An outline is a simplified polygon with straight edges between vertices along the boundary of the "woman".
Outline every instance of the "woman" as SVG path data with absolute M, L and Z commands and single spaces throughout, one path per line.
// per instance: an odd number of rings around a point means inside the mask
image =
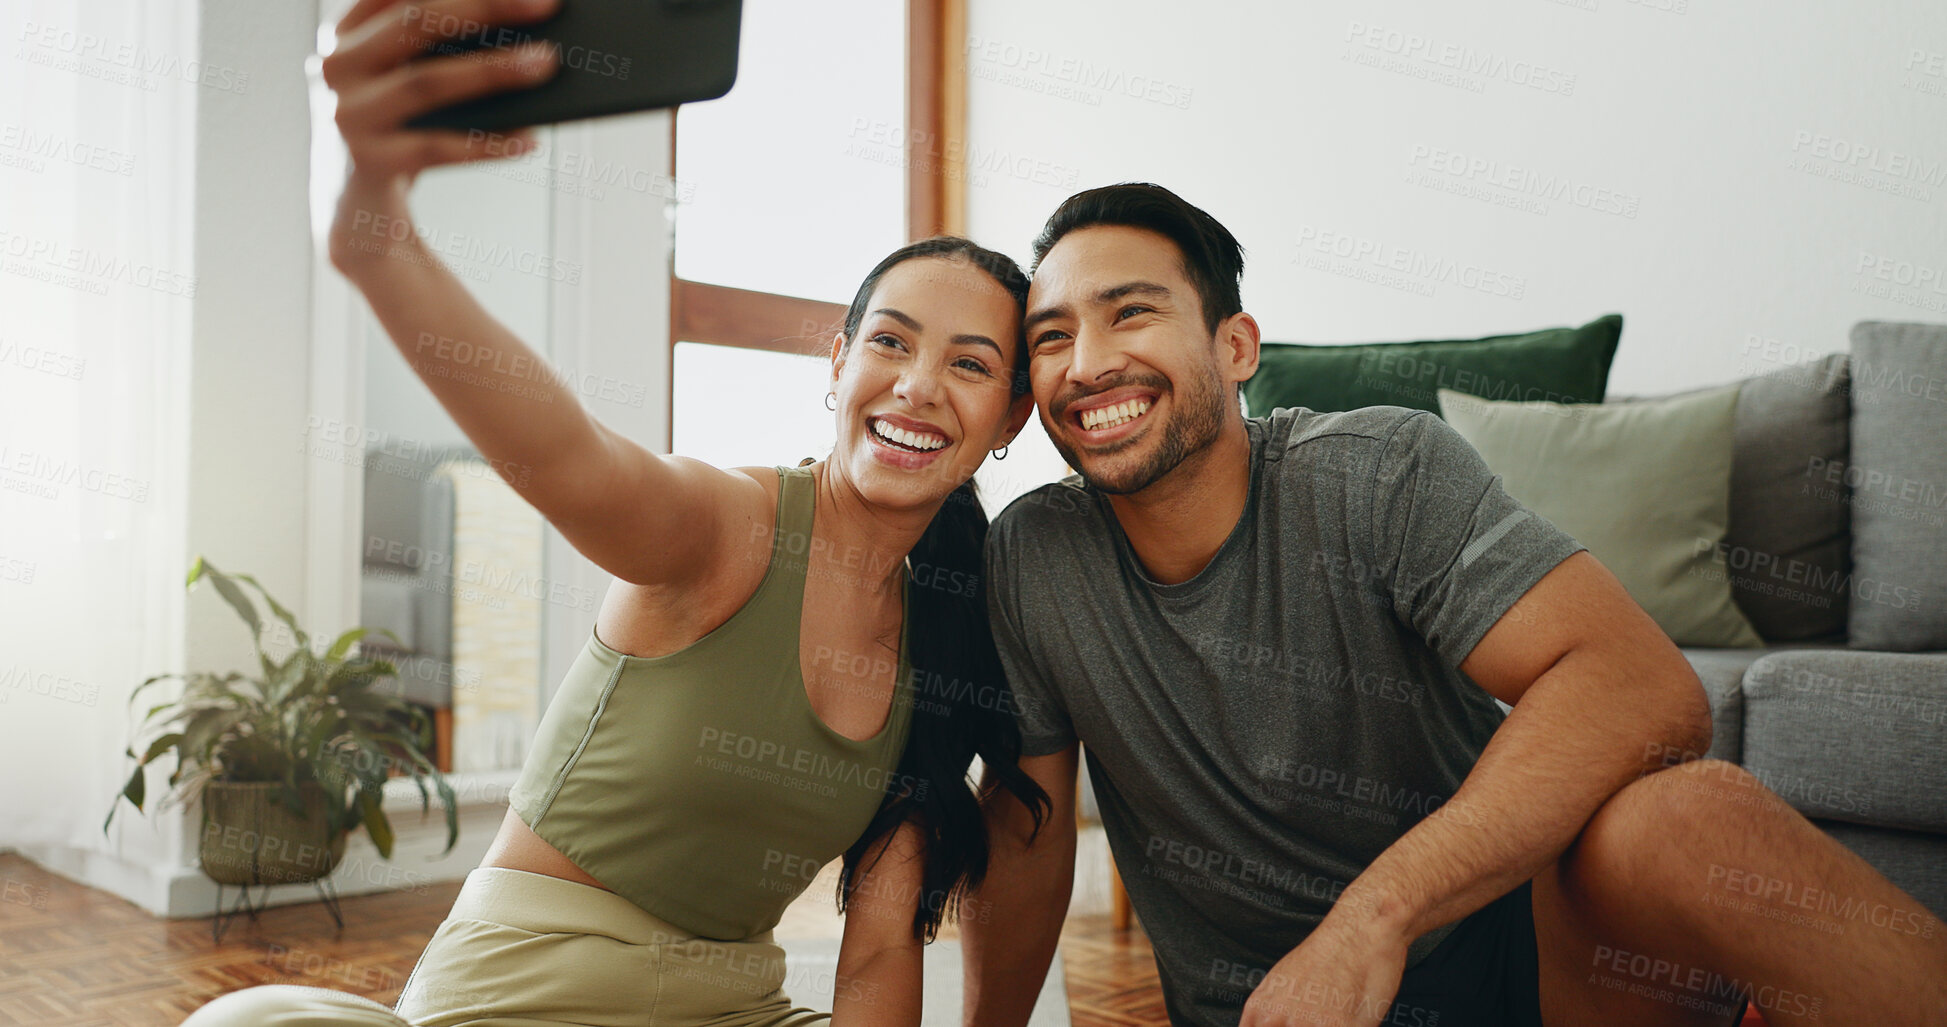
M 863 281 L 832 344 L 831 394 L 839 433 L 830 459 L 809 466 L 723 470 L 686 458 L 654 455 L 597 423 L 409 232 L 408 185 L 422 167 L 488 156 L 396 127 L 420 110 L 527 81 L 491 64 L 448 58 L 404 68 L 436 19 L 404 19 L 389 0 L 366 0 L 339 25 L 340 45 L 325 66 L 352 161 L 330 240 L 333 264 L 361 290 L 408 362 L 491 464 L 581 552 L 616 576 L 585 647 L 548 707 L 499 833 L 409 978 L 397 1009 L 327 990 L 273 985 L 225 995 L 190 1017 L 192 1027 L 238 1024 L 805 1024 L 827 1016 L 791 1004 L 771 927 L 824 863 L 842 855 L 840 906 L 847 914 L 834 989 L 833 1023 L 918 1023 L 922 945 L 986 867 L 986 836 L 965 774 L 975 754 L 1039 814 L 1047 798 L 1018 768 L 1016 726 L 1004 690 L 978 584 L 985 523 L 969 476 L 991 450 L 1004 448 L 1031 413 L 1019 329 L 1027 282 L 1014 262 L 959 238 L 930 239 L 889 255 Z

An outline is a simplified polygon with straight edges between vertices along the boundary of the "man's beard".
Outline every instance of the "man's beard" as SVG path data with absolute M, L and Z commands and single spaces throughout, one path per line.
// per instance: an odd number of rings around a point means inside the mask
M 1168 381 L 1159 376 L 1141 375 L 1111 383 L 1097 393 L 1136 383 L 1168 392 L 1173 401 L 1170 419 L 1164 424 L 1162 437 L 1146 460 L 1125 470 L 1104 475 L 1093 474 L 1078 457 L 1078 451 L 1063 442 L 1060 434 L 1050 432 L 1050 439 L 1067 464 L 1079 472 L 1088 485 L 1106 494 L 1124 495 L 1141 491 L 1170 473 L 1191 456 L 1207 448 L 1220 437 L 1226 409 L 1219 390 L 1210 386 L 1212 376 L 1199 377 L 1189 391 L 1178 393 Z M 1147 444 L 1143 437 L 1133 436 L 1117 446 L 1094 454 L 1098 463 L 1113 461 L 1126 447 Z

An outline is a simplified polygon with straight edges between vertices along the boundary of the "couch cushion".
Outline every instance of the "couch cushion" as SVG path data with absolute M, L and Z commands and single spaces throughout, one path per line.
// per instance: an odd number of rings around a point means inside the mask
M 1479 452 L 1510 495 L 1587 546 L 1678 645 L 1755 648 L 1763 642 L 1733 602 L 1728 577 L 1714 560 L 1727 526 L 1737 385 L 1669 397 L 1622 404 L 1561 404 L 1545 402 L 1496 402 L 1444 389 L 1438 393 L 1446 418 Z
M 1947 523 L 1947 381 L 1947 325 L 1862 322 L 1852 328 L 1852 458 L 1841 483 L 1851 491 L 1853 576 L 1849 609 L 1849 642 L 1855 648 L 1910 651 L 1947 649 Z
M 1493 399 L 1601 402 L 1622 328 L 1622 315 L 1609 313 L 1584 325 L 1473 339 L 1336 345 L 1264 344 L 1257 373 L 1242 387 L 1252 415 L 1262 415 L 1277 407 L 1305 407 L 1320 411 L 1340 411 L 1375 405 L 1397 405 L 1439 413 L 1435 390 L 1444 387 Z
M 1709 702 L 1713 723 L 1713 737 L 1705 757 L 1741 762 L 1744 713 L 1744 696 L 1741 686 L 1743 675 L 1752 662 L 1771 650 L 1760 648 L 1711 648 L 1685 647 L 1681 651 L 1700 680 Z
M 367 570 L 361 577 L 359 624 L 374 630 L 372 645 L 384 643 L 390 647 L 403 646 L 407 652 L 416 650 L 420 645 L 417 628 L 417 614 L 424 582 L 412 573 L 383 568 Z M 397 637 L 396 646 L 376 633 L 381 629 L 387 630 Z
M 1940 744 L 1947 727 L 1947 653 L 1910 654 L 1823 649 L 1771 652 L 1754 662 L 1744 675 L 1743 764 L 1794 807 L 1809 816 L 1893 828 L 1947 833 L 1947 760 L 1942 759 Z
M 1906 934 L 1928 930 L 1923 918 L 1929 912 L 1936 917 L 1947 917 L 1947 838 L 1934 834 L 1870 827 L 1837 821 L 1815 820 L 1815 824 L 1925 906 L 1926 910 L 1870 908 L 1856 904 L 1840 906 L 1835 917 L 1830 913 L 1822 919 L 1841 919 L 1864 921 L 1883 928 L 1898 924 Z M 1941 932 L 1941 924 L 1932 924 L 1931 931 Z
M 1850 520 L 1844 488 L 1823 487 L 1818 479 L 1832 468 L 1844 468 L 1849 457 L 1849 360 L 1842 352 L 1743 381 L 1735 421 L 1728 528 L 1717 558 L 1729 574 L 1735 602 L 1767 642 L 1824 639 L 1843 645 L 1848 611 L 1847 575 L 1850 569 Z

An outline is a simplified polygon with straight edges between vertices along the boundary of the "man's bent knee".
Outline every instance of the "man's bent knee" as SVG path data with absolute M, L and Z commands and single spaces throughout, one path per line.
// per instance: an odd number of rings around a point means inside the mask
M 1598 808 L 1579 836 L 1570 856 L 1585 869 L 1593 865 L 1608 873 L 1640 872 L 1652 877 L 1669 856 L 1669 839 L 1691 839 L 1746 830 L 1753 822 L 1786 806 L 1751 773 L 1736 764 L 1716 759 L 1690 760 L 1646 775 L 1624 787 Z

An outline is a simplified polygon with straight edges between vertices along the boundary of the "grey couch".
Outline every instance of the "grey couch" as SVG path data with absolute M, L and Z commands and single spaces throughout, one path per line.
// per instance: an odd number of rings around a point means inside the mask
M 361 556 L 361 625 L 391 631 L 397 642 L 375 633 L 364 640 L 362 652 L 394 661 L 397 668 L 396 686 L 402 698 L 440 712 L 452 707 L 453 544 L 455 509 L 452 483 L 436 472 L 443 461 L 473 455 L 470 449 L 447 447 L 407 447 L 403 454 L 376 448 L 366 451 Z
M 1730 526 L 1715 561 L 1732 582 L 1735 601 L 1768 644 L 1756 649 L 1685 649 L 1711 700 L 1715 733 L 1708 755 L 1742 764 L 1797 809 L 1939 915 L 1947 917 L 1947 326 L 1862 323 L 1851 332 L 1851 351 L 1750 378 L 1741 383 L 1733 464 Z

